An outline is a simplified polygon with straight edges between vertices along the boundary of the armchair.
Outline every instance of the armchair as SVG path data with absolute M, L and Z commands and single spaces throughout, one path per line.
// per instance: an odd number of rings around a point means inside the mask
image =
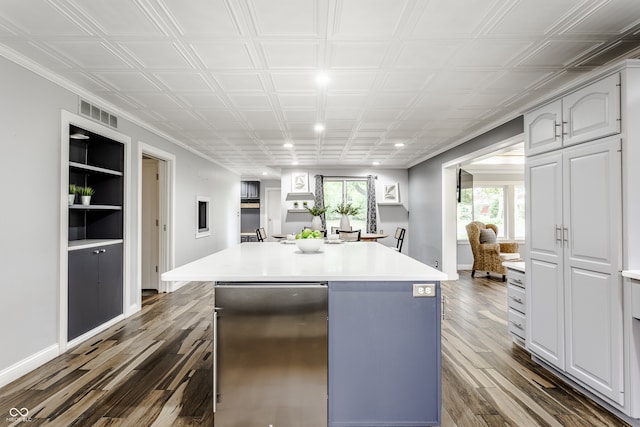
M 498 233 L 498 229 L 496 225 L 492 224 L 485 224 L 479 221 L 475 221 L 468 224 L 466 228 L 474 259 L 471 276 L 474 277 L 476 270 L 486 271 L 488 276 L 490 272 L 501 274 L 504 282 L 506 278 L 506 268 L 501 264 L 508 259 L 513 259 L 514 255 L 510 256 L 504 254 L 517 254 L 518 250 L 518 244 L 514 242 L 505 242 L 497 243 L 495 237 Z M 493 230 L 493 238 L 491 238 L 491 233 L 486 230 Z

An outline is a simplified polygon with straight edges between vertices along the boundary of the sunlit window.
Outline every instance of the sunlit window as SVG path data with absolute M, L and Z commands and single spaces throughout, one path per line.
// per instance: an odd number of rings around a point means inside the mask
M 353 206 L 361 208 L 356 216 L 350 216 L 350 223 L 353 230 L 366 230 L 367 206 L 367 180 L 335 179 L 325 178 L 324 183 L 324 200 L 325 204 L 328 208 L 325 214 L 327 230 L 330 230 L 332 226 L 338 227 L 340 223 L 341 215 L 333 211 L 340 203 L 351 203 Z

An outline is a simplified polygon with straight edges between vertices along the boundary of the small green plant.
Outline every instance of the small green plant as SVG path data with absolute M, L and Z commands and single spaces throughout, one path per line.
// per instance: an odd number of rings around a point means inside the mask
M 77 187 L 77 194 L 81 195 L 82 196 L 92 196 L 95 192 L 95 190 L 91 187 Z
M 69 184 L 69 195 L 73 195 L 77 194 L 78 188 L 75 184 Z
M 360 207 L 354 206 L 350 203 L 345 204 L 341 202 L 334 210 L 334 212 L 343 215 L 350 215 L 354 216 L 358 214 L 360 210 Z
M 313 216 L 319 216 L 325 213 L 328 207 L 325 207 L 321 208 L 317 206 L 310 207 L 312 208 L 306 207 L 307 211 Z

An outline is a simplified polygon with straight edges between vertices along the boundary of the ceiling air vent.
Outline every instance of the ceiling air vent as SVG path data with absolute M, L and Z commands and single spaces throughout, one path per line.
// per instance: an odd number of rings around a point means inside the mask
M 118 128 L 118 117 L 102 109 L 83 100 L 80 100 L 80 114 L 81 114 L 92 119 L 105 124 L 114 128 Z

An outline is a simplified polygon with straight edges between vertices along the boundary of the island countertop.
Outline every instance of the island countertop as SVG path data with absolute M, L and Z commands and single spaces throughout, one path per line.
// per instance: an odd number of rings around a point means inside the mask
M 296 245 L 276 242 L 262 242 L 260 243 L 242 243 L 163 273 L 161 277 L 163 281 L 319 281 L 438 281 L 448 280 L 447 275 L 416 260 L 378 243 L 350 242 L 339 244 L 324 244 L 320 252 L 307 254 L 300 252 Z

